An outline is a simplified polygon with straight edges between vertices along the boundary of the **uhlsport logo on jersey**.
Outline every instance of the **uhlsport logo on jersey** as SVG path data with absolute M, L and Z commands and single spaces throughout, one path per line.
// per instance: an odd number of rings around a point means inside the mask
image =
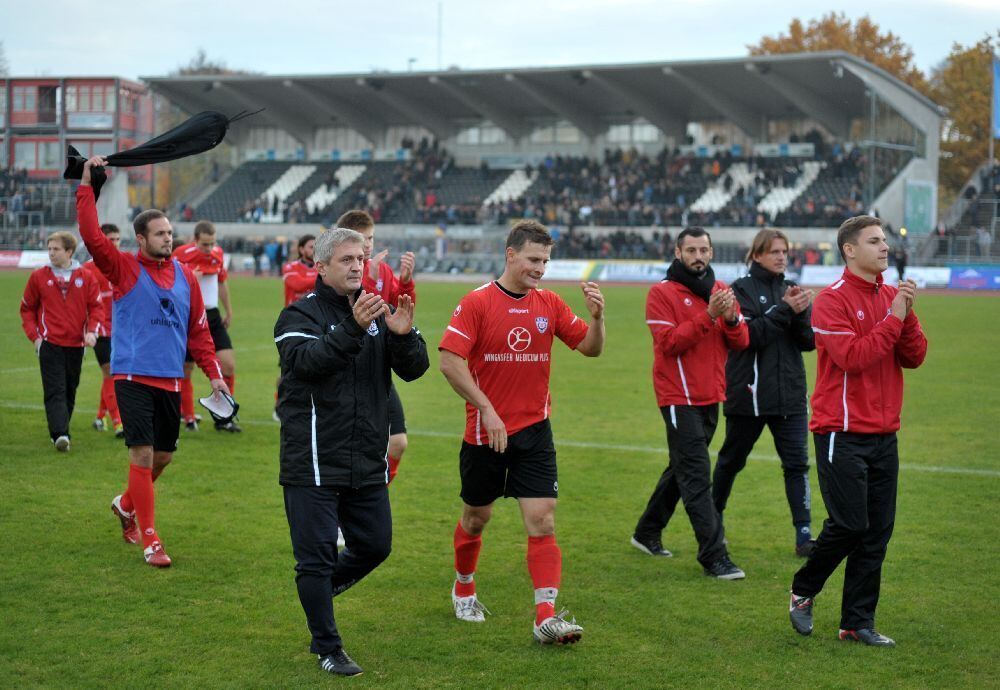
M 507 341 L 509 348 L 515 352 L 522 352 L 530 346 L 531 342 L 531 336 L 528 330 L 522 327 L 514 327 L 508 334 Z
M 686 297 L 684 299 L 684 304 L 689 307 L 692 306 L 692 301 L 690 298 Z
M 759 301 L 762 303 L 766 303 L 767 299 L 768 298 L 764 295 L 760 295 L 759 297 Z
M 544 334 L 548 327 L 548 318 L 540 316 L 535 318 L 535 323 L 537 328 L 540 333 Z
M 864 320 L 865 316 L 864 312 L 862 310 L 858 310 L 856 313 L 857 318 L 860 320 Z

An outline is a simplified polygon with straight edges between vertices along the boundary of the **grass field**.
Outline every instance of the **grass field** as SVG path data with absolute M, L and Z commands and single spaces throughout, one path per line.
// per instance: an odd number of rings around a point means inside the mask
M 608 287 L 607 344 L 603 357 L 590 361 L 561 347 L 554 355 L 553 420 L 561 472 L 557 529 L 565 561 L 559 604 L 568 606 L 586 629 L 583 643 L 571 648 L 539 648 L 531 639 L 532 593 L 524 559 L 527 544 L 514 501 L 501 502 L 486 535 L 477 580 L 481 597 L 494 613 L 483 626 L 459 623 L 451 612 L 452 534 L 459 510 L 457 452 L 463 425 L 463 405 L 437 371 L 436 344 L 456 302 L 471 285 L 420 284 L 417 320 L 431 351 L 431 369 L 422 380 L 402 386 L 411 444 L 392 490 L 395 551 L 371 576 L 337 600 L 337 618 L 348 651 L 367 671 L 353 686 L 424 687 L 998 687 L 998 517 L 1000 470 L 995 440 L 1000 416 L 1000 299 L 981 296 L 920 296 L 917 307 L 931 344 L 925 367 L 907 375 L 897 524 L 884 570 L 878 627 L 900 644 L 894 651 L 863 648 L 836 641 L 842 568 L 817 600 L 815 633 L 807 639 L 793 633 L 787 621 L 788 587 L 798 566 L 781 474 L 766 434 L 736 485 L 726 520 L 732 558 L 749 573 L 743 582 L 709 581 L 693 557 L 697 548 L 685 514 L 679 510 L 663 538 L 674 559 L 652 559 L 628 546 L 631 529 L 666 461 L 664 428 L 652 395 L 650 339 L 643 320 L 644 287 Z M 70 454 L 56 454 L 47 438 L 36 357 L 21 330 L 16 310 L 27 273 L 1 272 L 0 285 L 0 687 L 304 687 L 339 682 L 318 671 L 293 583 L 293 563 L 277 475 L 278 426 L 270 418 L 277 357 L 270 333 L 282 299 L 278 280 L 235 277 L 231 283 L 243 435 L 184 434 L 173 464 L 157 484 L 157 526 L 175 566 L 159 572 L 143 564 L 139 547 L 124 544 L 108 503 L 124 486 L 128 465 L 122 442 L 90 430 L 100 375 L 91 352 L 86 355 Z M 813 472 L 814 531 L 826 516 Z M 579 314 L 585 310 L 577 289 L 557 287 Z

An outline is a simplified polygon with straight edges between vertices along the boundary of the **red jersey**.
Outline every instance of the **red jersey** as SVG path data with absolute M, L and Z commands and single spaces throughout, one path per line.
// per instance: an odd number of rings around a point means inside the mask
M 90 273 L 97 282 L 101 299 L 102 315 L 97 333 L 101 337 L 110 337 L 112 329 L 113 305 L 113 288 L 110 282 L 91 259 L 83 265 L 83 268 Z
M 84 333 L 97 331 L 103 314 L 97 282 L 89 272 L 76 263 L 67 279 L 63 279 L 48 265 L 32 272 L 25 288 L 20 309 L 23 330 L 30 341 L 34 342 L 39 337 L 52 344 L 67 347 L 84 347 Z
M 917 368 L 925 359 L 928 342 L 912 309 L 903 321 L 891 314 L 891 304 L 898 291 L 894 286 L 884 284 L 881 273 L 873 284 L 845 269 L 841 279 L 820 292 L 814 301 L 811 320 L 817 348 L 817 366 L 816 383 L 811 400 L 812 414 L 810 429 L 819 434 L 840 431 L 864 434 L 887 434 L 899 430 L 903 391 L 903 368 Z
M 725 366 L 729 350 L 744 350 L 749 344 L 749 332 L 737 305 L 738 320 L 735 326 L 729 326 L 722 317 L 713 319 L 707 313 L 707 302 L 679 282 L 664 280 L 649 289 L 646 306 L 646 320 L 652 334 L 654 351 L 653 382 L 658 406 L 687 405 L 708 405 L 726 400 Z M 727 289 L 724 282 L 716 281 L 712 292 Z
M 416 302 L 415 288 L 413 279 L 403 284 L 387 263 L 382 261 L 379 265 L 379 272 L 377 280 L 372 280 L 369 273 L 369 261 L 364 262 L 362 286 L 363 290 L 370 293 L 378 293 L 386 303 L 396 307 L 399 297 L 404 294 L 410 296 L 412 300 Z
M 513 296 L 491 281 L 466 295 L 457 306 L 438 347 L 447 350 L 467 360 L 473 379 L 490 401 L 510 435 L 549 417 L 551 406 L 549 386 L 551 350 L 554 336 L 574 350 L 588 333 L 588 325 L 574 314 L 558 294 L 540 288 L 521 296 Z M 464 440 L 470 444 L 483 445 L 489 443 L 486 430 L 482 429 L 479 409 L 467 403 L 467 424 Z
M 175 272 L 172 261 L 148 259 L 140 254 L 125 253 L 116 248 L 101 231 L 92 186 L 80 185 L 77 190 L 77 213 L 81 236 L 96 265 L 112 284 L 114 301 L 128 293 L 136 285 L 140 272 L 140 266 L 145 269 L 156 284 L 166 289 L 172 288 Z M 181 270 L 190 287 L 190 313 L 188 327 L 188 349 L 196 362 L 209 379 L 222 379 L 221 368 L 215 354 L 215 349 L 208 327 L 204 304 L 198 282 L 188 268 L 182 264 Z M 181 379 L 119 374 L 114 379 L 127 379 L 171 391 L 179 391 Z
M 315 285 L 318 274 L 314 263 L 307 263 L 302 259 L 286 263 L 282 269 L 282 276 L 284 284 L 285 307 L 312 291 Z
M 209 254 L 202 252 L 194 242 L 178 246 L 173 253 L 173 258 L 188 266 L 192 271 L 201 274 L 196 276 L 201 290 L 203 302 L 207 310 L 219 307 L 219 285 L 227 280 L 228 273 L 225 267 L 225 259 L 223 250 L 217 244 Z

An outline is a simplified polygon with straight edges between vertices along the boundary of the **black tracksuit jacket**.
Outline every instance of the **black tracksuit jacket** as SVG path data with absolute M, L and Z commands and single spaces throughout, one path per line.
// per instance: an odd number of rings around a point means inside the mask
M 814 337 L 810 322 L 811 306 L 798 315 L 782 300 L 785 290 L 795 284 L 780 274 L 773 274 L 753 261 L 748 276 L 736 280 L 731 285 L 750 333 L 750 345 L 743 351 L 730 351 L 726 366 L 727 396 L 723 413 L 728 416 L 762 416 L 803 414 L 807 413 L 807 387 L 802 352 L 815 350 Z
M 392 370 L 404 381 L 416 380 L 428 370 L 429 362 L 425 342 L 416 327 L 403 337 L 390 332 L 381 316 L 365 330 L 356 323 L 348 300 L 317 279 L 315 290 L 283 309 L 273 331 L 280 358 L 282 375 L 277 408 L 281 421 L 279 482 L 286 486 L 327 486 L 356 489 L 388 483 L 387 447 L 389 434 L 388 401 Z

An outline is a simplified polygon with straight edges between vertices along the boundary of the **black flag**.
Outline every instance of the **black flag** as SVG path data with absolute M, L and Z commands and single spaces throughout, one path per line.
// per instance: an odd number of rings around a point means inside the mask
M 210 150 L 222 142 L 231 123 L 255 113 L 241 113 L 231 118 L 214 111 L 204 111 L 190 118 L 176 127 L 137 147 L 107 156 L 108 165 L 118 167 L 133 167 L 174 160 Z M 68 163 L 63 175 L 64 179 L 82 179 L 83 170 L 86 159 L 72 146 L 68 146 Z M 99 197 L 100 190 L 107 178 L 103 168 L 94 167 L 91 174 L 95 199 Z

